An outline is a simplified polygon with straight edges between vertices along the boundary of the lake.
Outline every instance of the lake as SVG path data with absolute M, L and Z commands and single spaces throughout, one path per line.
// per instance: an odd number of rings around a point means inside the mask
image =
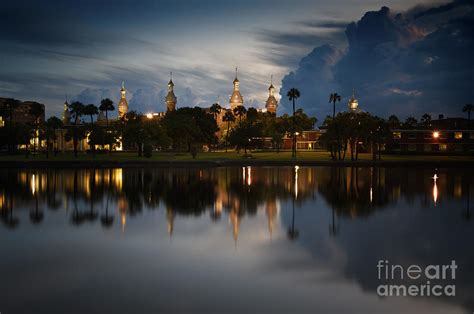
M 474 224 L 470 198 L 474 193 L 474 169 L 298 167 L 217 167 L 213 168 L 128 168 L 88 170 L 0 170 L 0 313 L 136 313 L 140 312 L 259 313 L 473 313 L 474 307 Z M 402 278 L 380 279 L 379 262 L 406 269 L 410 266 L 448 265 L 456 261 L 456 277 L 434 280 Z M 425 296 L 380 296 L 380 285 L 393 284 L 402 285 L 455 285 L 455 295 Z

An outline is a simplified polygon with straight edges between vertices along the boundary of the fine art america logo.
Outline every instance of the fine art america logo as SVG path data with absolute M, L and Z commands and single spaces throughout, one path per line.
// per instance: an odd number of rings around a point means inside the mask
M 378 280 L 388 284 L 380 284 L 377 288 L 377 294 L 384 297 L 391 296 L 436 296 L 434 297 L 445 296 L 454 297 L 456 294 L 456 287 L 454 283 L 457 268 L 456 261 L 452 260 L 450 264 L 438 265 L 428 265 L 424 267 L 417 265 L 404 266 L 395 264 L 390 264 L 388 260 L 379 260 L 377 264 L 378 276 Z

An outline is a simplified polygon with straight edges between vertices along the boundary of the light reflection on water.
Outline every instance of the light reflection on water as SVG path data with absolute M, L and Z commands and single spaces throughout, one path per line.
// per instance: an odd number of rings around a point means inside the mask
M 470 241 L 474 234 L 470 210 L 470 193 L 473 188 L 473 169 L 332 168 L 328 167 L 238 167 L 233 168 L 172 169 L 22 170 L 0 170 L 0 245 L 2 249 L 0 291 L 0 312 L 104 312 L 165 311 L 246 312 L 250 311 L 313 312 L 405 312 L 454 313 L 473 312 L 474 255 Z M 455 258 L 460 268 L 456 298 L 379 298 L 376 294 L 376 263 L 381 258 L 400 264 L 442 264 Z M 75 295 L 81 295 L 81 302 L 77 302 Z

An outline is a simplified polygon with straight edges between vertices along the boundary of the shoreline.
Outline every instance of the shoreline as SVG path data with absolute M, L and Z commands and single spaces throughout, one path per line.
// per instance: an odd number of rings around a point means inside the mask
M 235 167 L 239 166 L 276 167 L 300 166 L 325 167 L 410 167 L 433 168 L 474 168 L 474 160 L 428 160 L 424 161 L 420 160 L 383 160 L 379 161 L 365 160 L 354 161 L 308 160 L 260 160 L 245 159 L 241 160 L 145 160 L 141 161 L 133 160 L 128 161 L 108 160 L 83 160 L 71 161 L 49 160 L 7 161 L 0 161 L 0 169 L 4 170 L 9 168 L 24 169 L 46 169 L 51 168 L 55 169 L 68 168 L 100 168 L 145 167 L 156 168 L 163 167 L 167 168 L 200 167 Z

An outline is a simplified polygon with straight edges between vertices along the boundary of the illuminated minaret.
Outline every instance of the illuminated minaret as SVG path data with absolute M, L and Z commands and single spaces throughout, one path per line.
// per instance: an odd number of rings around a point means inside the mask
M 271 83 L 268 89 L 269 91 L 269 95 L 265 105 L 267 112 L 274 114 L 276 114 L 278 103 L 274 95 L 275 89 L 273 85 L 273 76 L 271 76 Z
M 349 112 L 358 112 L 360 111 L 358 101 L 355 97 L 355 92 L 353 88 L 353 91 L 352 96 L 348 103 L 348 106 Z
M 118 118 L 120 119 L 124 117 L 127 114 L 128 110 L 128 103 L 126 97 L 126 91 L 124 86 L 124 82 L 122 82 L 122 87 L 120 93 L 121 91 L 121 96 L 120 100 L 118 104 Z
M 70 123 L 70 119 L 69 104 L 66 96 L 66 100 L 64 104 L 62 120 L 64 125 L 69 125 Z
M 243 106 L 243 98 L 239 90 L 240 88 L 240 83 L 237 77 L 237 68 L 234 70 L 236 71 L 235 78 L 233 82 L 234 88 L 233 87 L 233 92 L 230 98 L 230 107 L 232 110 L 237 107 L 239 106 Z
M 170 79 L 168 83 L 168 93 L 165 99 L 167 110 L 168 111 L 174 111 L 176 108 L 177 101 L 177 97 L 175 96 L 173 88 L 174 88 L 174 84 L 172 80 L 172 72 L 170 72 Z

